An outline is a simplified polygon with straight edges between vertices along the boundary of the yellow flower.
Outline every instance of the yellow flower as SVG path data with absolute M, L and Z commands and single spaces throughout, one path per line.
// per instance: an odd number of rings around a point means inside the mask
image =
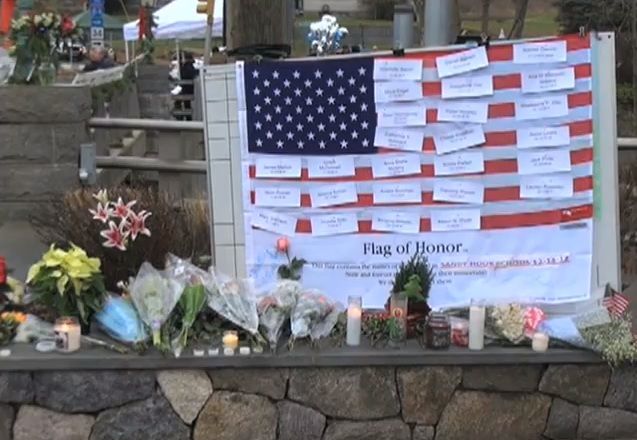
M 65 275 L 58 279 L 58 280 L 56 284 L 57 289 L 60 295 L 64 297 L 65 290 L 67 285 L 69 281 L 69 276 Z
M 42 262 L 38 262 L 31 266 L 28 272 L 27 278 L 26 282 L 29 283 L 37 276 L 44 265 Z

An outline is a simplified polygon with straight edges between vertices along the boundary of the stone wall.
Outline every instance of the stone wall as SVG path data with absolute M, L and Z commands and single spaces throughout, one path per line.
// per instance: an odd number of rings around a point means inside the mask
M 587 365 L 534 365 L 514 366 L 338 368 L 177 370 L 161 371 L 26 372 L 0 373 L 0 440 L 140 440 L 145 439 L 180 440 L 357 440 L 624 439 L 634 438 L 637 431 L 637 368 L 611 370 L 603 364 Z
M 79 145 L 88 140 L 87 122 L 91 114 L 91 94 L 89 88 L 67 87 L 0 86 L 0 222 L 9 218 L 14 219 L 23 219 L 36 204 L 64 191 L 79 185 L 78 172 Z

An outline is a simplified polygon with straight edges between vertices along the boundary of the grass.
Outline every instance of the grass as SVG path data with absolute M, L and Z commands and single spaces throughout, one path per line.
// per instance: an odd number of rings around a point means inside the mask
M 548 13 L 530 16 L 526 16 L 523 37 L 536 37 L 556 35 L 559 31 L 557 23 L 555 21 L 555 15 Z M 500 29 L 504 29 L 505 33 L 508 33 L 512 27 L 513 23 L 512 19 L 505 20 L 491 21 L 489 27 L 489 34 L 496 36 L 500 33 Z M 477 21 L 463 21 L 463 27 L 470 31 L 479 33 L 481 29 L 481 22 Z

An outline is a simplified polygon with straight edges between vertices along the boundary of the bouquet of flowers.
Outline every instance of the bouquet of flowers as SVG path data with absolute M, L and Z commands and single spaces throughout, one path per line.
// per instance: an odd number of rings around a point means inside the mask
M 26 83 L 51 84 L 55 79 L 55 71 L 58 62 L 56 50 L 59 42 L 65 38 L 69 38 L 77 34 L 77 29 L 73 20 L 53 12 L 44 12 L 37 14 L 27 14 L 12 22 L 9 38 L 15 43 L 16 66 L 12 80 L 19 83 Z M 37 68 L 39 75 L 32 75 Z M 45 74 L 43 68 L 48 69 Z
M 302 292 L 302 285 L 297 281 L 284 279 L 279 281 L 273 290 L 261 298 L 258 305 L 259 323 L 264 332 L 272 350 L 276 350 L 277 345 L 282 333 L 284 324 L 290 319 L 290 316 Z
M 330 300 L 318 291 L 311 290 L 303 293 L 299 298 L 292 312 L 291 321 L 292 340 L 308 337 L 314 342 L 321 338 L 329 336 L 338 319 L 338 315 L 343 311 L 343 306 Z
M 162 327 L 177 304 L 184 290 L 185 286 L 183 282 L 166 276 L 161 272 L 157 270 L 149 263 L 144 263 L 141 267 L 136 277 L 131 283 L 129 287 L 130 294 L 142 320 L 151 328 L 153 339 L 153 346 L 160 348 L 165 348 L 164 342 L 166 335 L 162 335 Z
M 98 201 L 95 209 L 88 210 L 93 216 L 94 220 L 109 226 L 99 234 L 106 240 L 103 244 L 104 247 L 116 249 L 122 251 L 126 251 L 130 242 L 136 241 L 138 237 L 143 236 L 151 237 L 151 232 L 146 226 L 146 220 L 153 214 L 145 210 L 141 210 L 137 212 L 132 207 L 138 202 L 134 200 L 125 203 L 120 196 L 116 202 L 109 199 L 108 194 L 106 190 L 102 190 L 92 196 Z
M 220 315 L 253 335 L 258 333 L 259 320 L 257 310 L 257 304 L 253 286 L 249 279 L 234 279 L 221 273 L 213 268 L 211 268 L 211 275 L 210 282 L 205 285 L 207 291 L 209 307 Z
M 52 245 L 39 262 L 33 265 L 28 272 L 27 283 L 31 286 L 35 301 L 53 309 L 60 315 L 71 316 L 77 316 L 85 327 L 89 325 L 91 315 L 101 309 L 106 293 L 103 277 L 100 270 L 101 262 L 96 258 L 89 258 L 84 250 L 74 245 L 68 250 L 59 249 Z
M 497 338 L 502 338 L 514 344 L 518 344 L 524 340 L 525 336 L 525 311 L 523 307 L 518 304 L 508 304 L 494 307 L 489 310 L 489 326 Z
M 7 345 L 13 340 L 16 335 L 16 331 L 19 326 L 26 321 L 26 315 L 22 313 L 16 312 L 3 312 L 0 316 L 0 346 Z

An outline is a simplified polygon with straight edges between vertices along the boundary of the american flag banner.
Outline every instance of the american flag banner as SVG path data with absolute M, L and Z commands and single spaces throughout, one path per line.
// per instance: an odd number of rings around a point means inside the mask
M 630 307 L 630 299 L 627 295 L 618 292 L 607 286 L 605 297 L 602 301 L 602 305 L 607 309 L 611 316 L 618 317 L 625 315 L 628 311 Z
M 289 236 L 293 255 L 307 260 L 303 282 L 343 301 L 351 294 L 362 294 L 366 306 L 383 306 L 397 265 L 417 252 L 427 257 L 436 274 L 429 301 L 433 307 L 467 305 L 471 300 L 561 303 L 588 299 L 591 288 L 593 196 L 593 93 L 590 36 L 566 36 L 547 40 L 409 53 L 402 57 L 365 55 L 279 61 L 237 62 L 237 90 L 242 151 L 246 262 L 250 275 L 263 287 L 276 280 L 275 268 L 285 260 L 273 249 L 277 237 Z

